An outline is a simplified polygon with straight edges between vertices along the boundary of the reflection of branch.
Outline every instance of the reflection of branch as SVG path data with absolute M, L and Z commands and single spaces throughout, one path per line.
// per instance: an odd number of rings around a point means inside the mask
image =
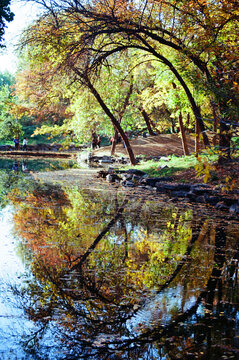
M 127 198 L 119 209 L 115 216 L 102 231 L 97 237 L 92 244 L 84 254 L 81 258 L 79 262 L 73 266 L 72 266 L 71 270 L 75 270 L 79 269 L 91 253 L 95 248 L 100 241 L 111 228 L 120 217 L 121 216 L 126 204 L 127 204 L 128 200 Z
M 207 297 L 207 305 L 209 301 L 211 305 L 213 302 L 213 297 L 215 292 L 217 281 L 222 276 L 223 266 L 225 262 L 225 254 L 226 236 L 225 232 L 221 223 L 220 222 L 221 228 L 217 228 L 215 240 L 214 265 L 209 279 L 206 286 L 206 290 L 203 290 L 198 297 L 196 303 L 189 309 L 184 313 L 178 316 L 168 327 L 168 329 L 165 328 L 164 330 L 173 330 L 174 332 L 175 325 L 185 320 L 196 311 L 199 305 L 203 298 Z M 159 334 L 162 336 L 164 333 Z M 155 334 L 155 339 L 157 336 Z
M 47 330 L 46 328 L 48 321 L 45 323 L 43 323 L 43 327 L 42 325 L 39 329 L 35 330 L 32 334 L 31 332 L 31 336 L 29 335 L 24 342 L 25 347 L 28 346 L 32 347 L 31 343 L 33 340 L 34 344 L 35 344 L 37 340 L 37 337 L 40 336 L 44 335 L 44 331 Z
M 203 225 L 204 219 L 202 219 L 199 224 L 197 230 L 193 235 L 191 240 L 184 255 L 184 257 L 179 264 L 170 278 L 166 283 L 162 285 L 161 289 L 158 291 L 160 292 L 167 288 L 169 284 L 173 281 L 182 268 L 185 263 L 188 259 L 188 256 L 191 252 L 193 245 L 197 239 L 199 239 L 202 232 L 203 231 L 204 231 Z
M 184 265 L 188 259 L 188 257 L 192 250 L 193 246 L 193 244 L 197 241 L 195 240 L 199 240 L 205 237 L 206 234 L 204 234 L 204 219 L 202 218 L 197 227 L 197 228 L 193 234 L 190 242 L 184 255 L 184 257 L 173 273 L 169 280 L 164 283 L 158 292 L 158 294 L 160 293 L 169 286 L 179 273 Z M 137 310 L 134 312 L 136 313 L 140 310 L 138 307 Z M 193 225 L 192 228 L 193 230 Z
M 201 292 L 198 297 L 194 305 L 183 313 L 179 314 L 171 323 L 165 326 L 160 325 L 156 327 L 152 330 L 145 331 L 137 338 L 131 339 L 127 339 L 124 341 L 112 341 L 111 345 L 113 344 L 117 346 L 117 350 L 122 350 L 129 346 L 153 342 L 157 340 L 161 339 L 166 336 L 168 339 L 171 335 L 175 335 L 175 330 L 180 322 L 184 322 L 191 316 L 196 313 L 197 309 L 202 300 L 205 299 L 206 305 L 212 305 L 214 298 L 217 282 L 222 276 L 223 266 L 225 262 L 225 254 L 226 238 L 226 234 L 221 223 L 221 229 L 217 228 L 215 240 L 214 265 L 209 279 L 206 285 L 206 289 Z M 190 246 L 195 242 L 196 238 L 200 238 L 201 230 L 199 236 L 192 239 Z

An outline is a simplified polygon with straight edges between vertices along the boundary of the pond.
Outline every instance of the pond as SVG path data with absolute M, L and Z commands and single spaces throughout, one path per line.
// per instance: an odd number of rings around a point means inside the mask
M 0 221 L 0 358 L 13 360 L 107 359 L 157 359 L 161 360 L 182 359 L 201 359 L 214 360 L 239 358 L 239 299 L 238 282 L 239 236 L 238 218 L 234 218 L 229 214 L 214 211 L 209 207 L 174 203 L 164 196 L 145 191 L 124 190 L 98 180 L 78 182 L 75 175 L 74 181 L 67 176 L 78 170 L 62 171 L 62 166 L 48 163 L 47 169 L 60 169 L 61 181 L 56 181 L 56 173 L 44 172 L 45 176 L 34 176 L 34 172 L 15 171 L 10 163 L 2 166 L 0 185 L 1 202 Z M 35 160 L 31 164 L 33 169 L 45 168 Z

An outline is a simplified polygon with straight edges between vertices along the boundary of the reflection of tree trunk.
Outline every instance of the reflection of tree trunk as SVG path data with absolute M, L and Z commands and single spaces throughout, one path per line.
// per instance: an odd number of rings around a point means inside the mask
M 181 213 L 182 212 L 181 209 L 177 208 L 179 209 L 176 209 L 176 216 L 174 222 L 174 229 L 176 229 L 177 230 L 179 225 L 179 221 Z
M 125 255 L 123 261 L 123 262 L 127 261 L 125 260 L 128 259 L 128 235 L 126 226 L 124 226 L 124 230 L 125 240 L 124 245 L 125 243 Z
M 124 232 L 124 244 L 125 252 L 123 260 L 123 264 L 128 258 L 128 234 L 126 226 L 124 219 L 120 218 L 121 228 Z
M 126 204 L 127 204 L 128 200 L 126 199 L 120 208 L 115 216 L 109 223 L 101 232 L 97 237 L 92 244 L 84 254 L 84 255 L 81 256 L 80 261 L 76 264 L 72 266 L 71 270 L 73 270 L 80 269 L 82 265 L 91 253 L 96 247 L 100 241 L 106 234 L 116 222 L 120 217 L 122 214 Z
M 178 323 L 184 322 L 194 314 L 196 314 L 198 307 L 202 301 L 209 310 L 208 315 L 206 312 L 205 317 L 209 316 L 208 317 L 208 323 L 206 322 L 209 326 L 206 326 L 206 333 L 204 333 L 207 340 L 208 348 L 210 348 L 211 343 L 212 327 L 210 326 L 212 322 L 212 318 L 211 311 L 214 305 L 215 299 L 215 294 L 219 293 L 218 296 L 218 304 L 222 307 L 222 297 L 221 293 L 222 287 L 222 280 L 221 278 L 224 271 L 225 258 L 226 240 L 226 234 L 224 228 L 225 224 L 222 223 L 217 224 L 216 233 L 213 228 L 210 233 L 211 241 L 214 242 L 214 234 L 215 236 L 214 266 L 209 279 L 206 285 L 206 290 L 202 291 L 198 297 L 195 304 L 189 309 L 183 313 L 179 314 L 179 316 L 171 323 L 167 326 L 163 327 L 160 333 L 162 339 L 164 336 L 168 337 L 177 333 L 178 329 Z M 142 335 L 142 339 L 148 339 L 149 335 L 152 341 L 158 339 L 159 333 L 159 328 L 156 328 L 154 332 L 150 330 Z M 206 226 L 203 233 L 199 235 L 198 239 L 202 236 L 206 236 L 208 233 L 208 229 Z M 218 314 L 220 312 L 220 308 L 216 310 L 218 310 Z M 236 270 L 236 266 L 235 265 L 234 274 Z
M 215 291 L 217 287 L 220 288 L 221 276 L 223 268 L 223 265 L 225 261 L 225 254 L 226 238 L 226 234 L 222 224 L 221 225 L 219 229 L 217 226 L 215 237 L 215 245 L 214 266 L 210 278 L 207 285 L 206 306 L 208 309 L 212 310 L 214 298 L 215 298 Z
M 185 276 L 182 290 L 183 293 L 182 294 L 181 309 L 180 308 L 181 313 L 183 313 L 185 305 L 187 301 L 187 291 L 186 278 Z

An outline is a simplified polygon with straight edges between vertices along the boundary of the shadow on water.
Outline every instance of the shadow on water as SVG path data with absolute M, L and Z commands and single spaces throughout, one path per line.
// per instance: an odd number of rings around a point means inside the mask
M 7 197 L 11 207 L 14 235 L 17 242 L 17 254 L 24 268 L 7 289 L 8 296 L 15 305 L 12 319 L 16 311 L 22 322 L 8 336 L 5 350 L 0 350 L 9 359 L 25 359 L 158 359 L 162 360 L 175 359 L 239 359 L 239 302 L 238 281 L 239 239 L 238 220 L 211 213 L 209 209 L 198 209 L 166 203 L 156 196 L 132 196 L 119 190 L 111 191 L 96 191 L 77 187 L 38 183 L 33 181 L 27 187 L 19 183 L 8 191 Z

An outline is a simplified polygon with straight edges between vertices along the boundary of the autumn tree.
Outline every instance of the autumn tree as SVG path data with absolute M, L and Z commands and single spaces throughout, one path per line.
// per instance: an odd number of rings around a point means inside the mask
M 84 39 L 84 34 L 80 34 L 76 39 L 73 39 L 74 43 L 72 43 L 72 38 L 69 38 L 69 43 L 66 42 L 65 35 L 65 27 L 57 30 L 57 37 L 54 29 L 55 25 L 51 18 L 47 17 L 46 19 L 42 19 L 26 33 L 25 44 L 31 49 L 30 54 L 35 57 L 33 64 L 36 64 L 36 59 L 38 55 L 38 64 L 40 64 L 40 76 L 45 78 L 51 76 L 50 79 L 68 76 L 70 82 L 80 84 L 80 87 L 86 88 L 90 91 L 112 123 L 114 127 L 120 134 L 125 144 L 132 164 L 136 163 L 129 141 L 121 125 L 121 120 L 129 101 L 129 97 L 133 86 L 123 102 L 117 116 L 99 93 L 99 86 L 95 87 L 101 82 L 98 80 L 101 67 L 106 65 L 103 56 L 101 61 L 94 62 L 94 49 L 82 47 L 82 36 Z M 166 62 L 166 65 L 172 67 L 172 71 L 178 80 L 182 83 L 191 102 L 194 112 L 197 107 L 191 93 L 189 88 L 176 69 L 164 56 L 160 55 L 160 60 Z M 143 116 L 145 121 L 149 123 L 145 110 L 143 110 Z M 77 46 L 76 53 L 72 52 L 72 46 Z M 68 16 L 67 28 L 72 24 Z M 107 54 L 107 59 L 115 53 L 115 49 L 111 54 Z M 44 53 L 46 47 L 48 48 L 48 52 Z M 59 59 L 57 53 L 61 54 Z M 61 58 L 64 53 L 64 59 Z M 147 124 L 148 128 L 151 124 Z
M 34 118 L 36 123 L 44 122 L 48 124 L 56 124 L 61 125 L 64 119 L 71 118 L 72 114 L 67 109 L 70 103 L 68 93 L 68 89 L 70 85 L 67 77 L 57 76 L 53 77 L 51 72 L 48 68 L 48 64 L 40 64 L 34 55 L 32 57 L 27 50 L 24 55 L 24 60 L 21 64 L 21 70 L 16 74 L 15 90 L 20 102 L 18 110 L 20 112 L 25 111 L 29 116 Z
M 57 75 L 48 65 L 37 60 L 37 56 L 28 49 L 26 49 L 23 54 L 24 61 L 22 61 L 21 70 L 16 77 L 16 93 L 21 101 L 21 106 L 19 106 L 19 112 L 25 110 L 30 116 L 34 116 L 36 120 L 41 126 L 37 129 L 37 133 L 44 134 L 58 135 L 62 134 L 67 137 L 71 134 L 75 136 L 79 142 L 85 142 L 90 140 L 91 132 L 106 134 L 111 137 L 114 131 L 108 116 L 105 113 L 88 88 L 79 87 L 67 72 L 64 76 L 61 74 Z M 108 59 L 107 66 L 103 66 L 100 73 L 100 77 L 97 82 L 97 87 L 108 106 L 124 129 L 128 131 L 137 131 L 146 127 L 149 129 L 149 133 L 152 134 L 151 125 L 148 120 L 146 110 L 142 108 L 142 100 L 139 95 L 142 90 L 139 86 L 139 77 L 144 78 L 149 77 L 149 72 L 144 70 L 141 76 L 142 67 L 139 63 L 136 70 L 134 60 L 136 54 L 131 55 L 131 51 L 120 53 L 120 57 L 115 55 Z M 118 134 L 117 130 L 114 134 Z
M 128 139 L 123 129 L 115 116 L 100 94 L 97 88 L 97 84 L 93 74 L 88 70 L 91 68 L 90 64 L 93 60 L 91 50 L 80 49 L 81 54 L 77 53 L 73 54 L 71 50 L 69 53 L 71 38 L 67 38 L 64 33 L 65 27 L 62 27 L 61 30 L 56 32 L 55 25 L 50 22 L 51 18 L 47 17 L 45 19 L 41 19 L 26 33 L 25 44 L 31 48 L 35 58 L 38 58 L 38 62 L 44 66 L 47 66 L 48 72 L 45 68 L 44 74 L 51 72 L 52 78 L 67 75 L 70 82 L 77 84 L 78 88 L 87 88 L 92 94 L 112 123 L 118 130 L 125 144 L 131 163 L 135 165 L 136 161 Z M 71 27 L 72 23 L 68 21 L 67 27 Z M 79 45 L 80 38 L 77 40 Z M 62 55 L 64 59 L 62 62 Z M 47 52 L 45 51 L 47 47 Z
M 129 55 L 122 53 L 119 57 L 113 56 L 108 59 L 108 65 L 101 68 L 100 75 L 97 81 L 97 88 L 108 107 L 124 130 L 124 131 L 128 131 L 137 126 L 136 124 L 141 116 L 136 104 L 140 102 L 135 98 L 135 82 L 131 67 L 131 63 L 128 61 Z M 110 138 L 115 133 L 115 140 L 118 135 L 118 131 L 109 119 L 109 118 L 99 105 L 90 91 L 86 87 L 84 90 L 80 89 L 76 90 L 71 100 L 72 104 L 70 108 L 73 111 L 74 115 L 72 119 L 69 123 L 70 126 L 74 124 L 75 131 L 86 135 L 86 131 L 90 129 L 93 131 L 108 135 Z M 112 149 L 112 156 L 114 152 L 114 149 Z
M 82 51 L 96 50 L 90 64 L 91 69 L 105 59 L 111 54 L 131 47 L 140 49 L 152 55 L 167 65 L 177 78 L 187 95 L 192 107 L 204 139 L 205 144 L 209 145 L 200 111 L 176 65 L 169 60 L 163 53 L 165 48 L 171 48 L 176 54 L 181 64 L 195 73 L 195 83 L 203 83 L 218 105 L 220 112 L 220 148 L 224 153 L 226 157 L 230 157 L 230 131 L 235 122 L 236 106 L 238 99 L 238 88 L 236 66 L 236 51 L 237 29 L 234 25 L 238 17 L 237 1 L 218 1 L 214 2 L 203 0 L 179 1 L 181 2 L 156 1 L 130 2 L 132 3 L 114 1 L 97 3 L 93 2 L 83 2 L 79 0 L 75 2 L 58 0 L 50 3 L 42 2 L 45 7 L 51 11 L 55 32 L 64 24 L 64 35 L 68 40 L 75 28 L 80 35 L 80 41 L 73 41 L 68 49 L 71 53 L 71 66 L 82 55 Z

